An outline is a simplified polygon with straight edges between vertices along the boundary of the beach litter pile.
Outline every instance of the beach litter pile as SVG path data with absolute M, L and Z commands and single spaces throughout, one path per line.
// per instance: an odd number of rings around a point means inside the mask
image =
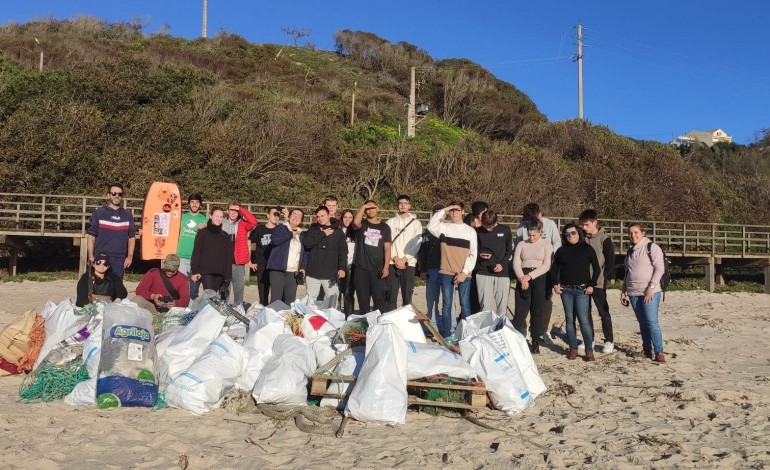
M 512 416 L 534 405 L 535 398 L 546 390 L 523 336 L 514 329 L 508 319 L 493 312 L 480 312 L 460 322 L 453 338 L 441 338 L 430 326 L 435 339 L 427 339 L 422 324 L 427 318 L 410 305 L 383 314 L 378 311 L 348 317 L 334 308 L 320 308 L 307 298 L 288 305 L 278 302 L 267 306 L 253 305 L 246 312 L 207 293 L 186 308 L 173 308 L 158 321 L 148 311 L 127 300 L 114 303 L 101 300 L 80 310 L 68 300 L 46 304 L 40 315 L 27 311 L 0 333 L 0 375 L 28 373 L 21 384 L 20 395 L 25 403 L 46 402 L 62 399 L 75 406 L 180 408 L 198 415 L 220 408 L 226 400 L 249 400 L 248 406 L 237 408 L 253 410 L 278 421 L 292 419 L 305 432 L 341 435 L 348 420 L 395 425 L 405 423 L 409 405 L 431 413 L 443 408 L 466 413 L 485 409 L 488 404 Z M 331 422 L 341 417 L 341 424 Z

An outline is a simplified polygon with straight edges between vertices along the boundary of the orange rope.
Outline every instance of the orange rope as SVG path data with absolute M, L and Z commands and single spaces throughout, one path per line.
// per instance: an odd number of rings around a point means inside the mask
M 32 370 L 44 343 L 46 338 L 45 327 L 45 321 L 42 316 L 37 315 L 28 336 L 30 341 L 30 348 L 19 362 L 18 366 L 19 372 L 27 372 Z

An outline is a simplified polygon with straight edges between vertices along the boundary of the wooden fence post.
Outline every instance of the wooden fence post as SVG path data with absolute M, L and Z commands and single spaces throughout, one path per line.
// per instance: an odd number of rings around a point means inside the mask
M 705 267 L 705 288 L 710 292 L 714 292 L 715 274 L 715 260 L 712 256 L 708 258 L 708 263 Z

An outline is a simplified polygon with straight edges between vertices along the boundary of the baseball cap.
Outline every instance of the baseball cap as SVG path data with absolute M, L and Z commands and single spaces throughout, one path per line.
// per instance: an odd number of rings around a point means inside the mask
M 165 259 L 163 263 L 163 268 L 168 271 L 174 271 L 178 270 L 180 263 L 180 257 L 175 254 L 169 254 Z
M 105 253 L 97 253 L 94 258 L 94 262 L 98 261 L 100 260 L 105 261 L 109 264 L 110 264 L 110 260 L 109 256 Z

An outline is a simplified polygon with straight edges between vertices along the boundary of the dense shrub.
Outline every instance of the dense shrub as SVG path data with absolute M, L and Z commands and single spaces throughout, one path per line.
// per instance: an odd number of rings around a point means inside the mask
M 185 191 L 203 192 L 208 200 L 237 198 L 250 201 L 314 205 L 326 194 L 335 193 L 347 207 L 371 196 L 389 205 L 398 193 L 410 193 L 416 208 L 425 210 L 437 201 L 485 199 L 502 213 L 517 213 L 527 201 L 538 201 L 548 215 L 573 215 L 590 205 L 606 217 L 770 224 L 770 139 L 766 133 L 752 146 L 723 145 L 676 150 L 658 143 L 631 140 L 584 121 L 548 122 L 527 96 L 474 63 L 459 59 L 436 61 L 413 44 L 390 42 L 371 33 L 343 30 L 335 35 L 336 53 L 284 46 L 251 44 L 239 35 L 222 33 L 211 39 L 186 40 L 164 34 L 144 35 L 142 21 L 112 24 L 86 17 L 66 21 L 44 20 L 0 28 L 0 192 L 97 194 L 105 180 L 122 180 L 131 194 L 143 194 L 149 182 L 168 179 L 179 182 Z M 429 104 L 432 113 L 418 124 L 416 139 L 405 139 L 410 67 L 431 66 L 418 75 L 418 100 Z M 350 127 L 350 99 L 356 82 L 356 124 Z M 45 49 L 45 71 L 37 72 L 39 48 Z

